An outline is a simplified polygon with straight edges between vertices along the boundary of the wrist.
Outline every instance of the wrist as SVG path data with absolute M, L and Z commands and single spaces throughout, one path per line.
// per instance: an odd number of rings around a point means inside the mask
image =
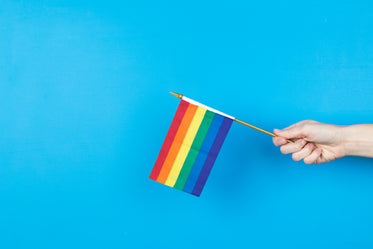
M 341 149 L 343 152 L 343 156 L 351 156 L 354 152 L 354 148 L 356 147 L 355 143 L 351 138 L 351 133 L 353 133 L 353 128 L 351 128 L 351 125 L 347 125 L 349 126 L 345 126 L 341 127 L 341 133 L 340 131 L 341 139 Z
M 373 157 L 373 126 L 368 124 L 363 124 L 361 125 L 351 125 L 342 127 L 341 129 L 342 147 L 344 152 L 344 156 L 358 156 Z

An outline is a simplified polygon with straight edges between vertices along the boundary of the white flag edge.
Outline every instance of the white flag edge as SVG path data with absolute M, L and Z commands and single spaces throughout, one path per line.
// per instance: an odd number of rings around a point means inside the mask
M 192 104 L 199 106 L 208 110 L 214 112 L 231 119 L 233 120 L 235 119 L 234 117 L 224 113 L 212 108 L 198 102 L 187 97 L 183 96 L 182 99 L 183 100 L 184 100 Z

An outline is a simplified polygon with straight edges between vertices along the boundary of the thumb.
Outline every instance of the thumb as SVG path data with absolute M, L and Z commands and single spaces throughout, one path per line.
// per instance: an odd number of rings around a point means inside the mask
M 302 138 L 304 137 L 302 131 L 300 127 L 294 126 L 293 127 L 289 127 L 282 130 L 274 129 L 274 131 L 275 135 L 289 139 L 296 138 Z

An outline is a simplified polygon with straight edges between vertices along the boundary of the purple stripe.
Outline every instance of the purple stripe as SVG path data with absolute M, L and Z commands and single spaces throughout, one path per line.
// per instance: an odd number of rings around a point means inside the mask
M 224 141 L 230 128 L 233 121 L 232 119 L 228 118 L 225 117 L 217 135 L 211 148 L 207 158 L 204 164 L 196 184 L 193 190 L 192 194 L 197 196 L 201 196 L 200 195 L 209 175 L 215 161 Z

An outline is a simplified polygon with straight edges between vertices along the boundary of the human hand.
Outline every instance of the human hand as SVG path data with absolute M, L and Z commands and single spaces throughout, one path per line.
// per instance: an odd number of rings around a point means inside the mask
M 346 155 L 345 149 L 343 144 L 344 138 L 342 130 L 343 130 L 343 126 L 322 123 L 311 120 L 305 120 L 294 124 L 282 130 L 275 129 L 274 132 L 277 137 L 273 137 L 273 143 L 277 146 L 281 146 L 280 150 L 284 154 L 288 154 L 292 153 L 293 160 L 298 161 L 303 159 L 306 164 L 318 164 L 328 162 L 342 157 Z M 294 143 L 288 143 L 287 139 L 294 141 Z

